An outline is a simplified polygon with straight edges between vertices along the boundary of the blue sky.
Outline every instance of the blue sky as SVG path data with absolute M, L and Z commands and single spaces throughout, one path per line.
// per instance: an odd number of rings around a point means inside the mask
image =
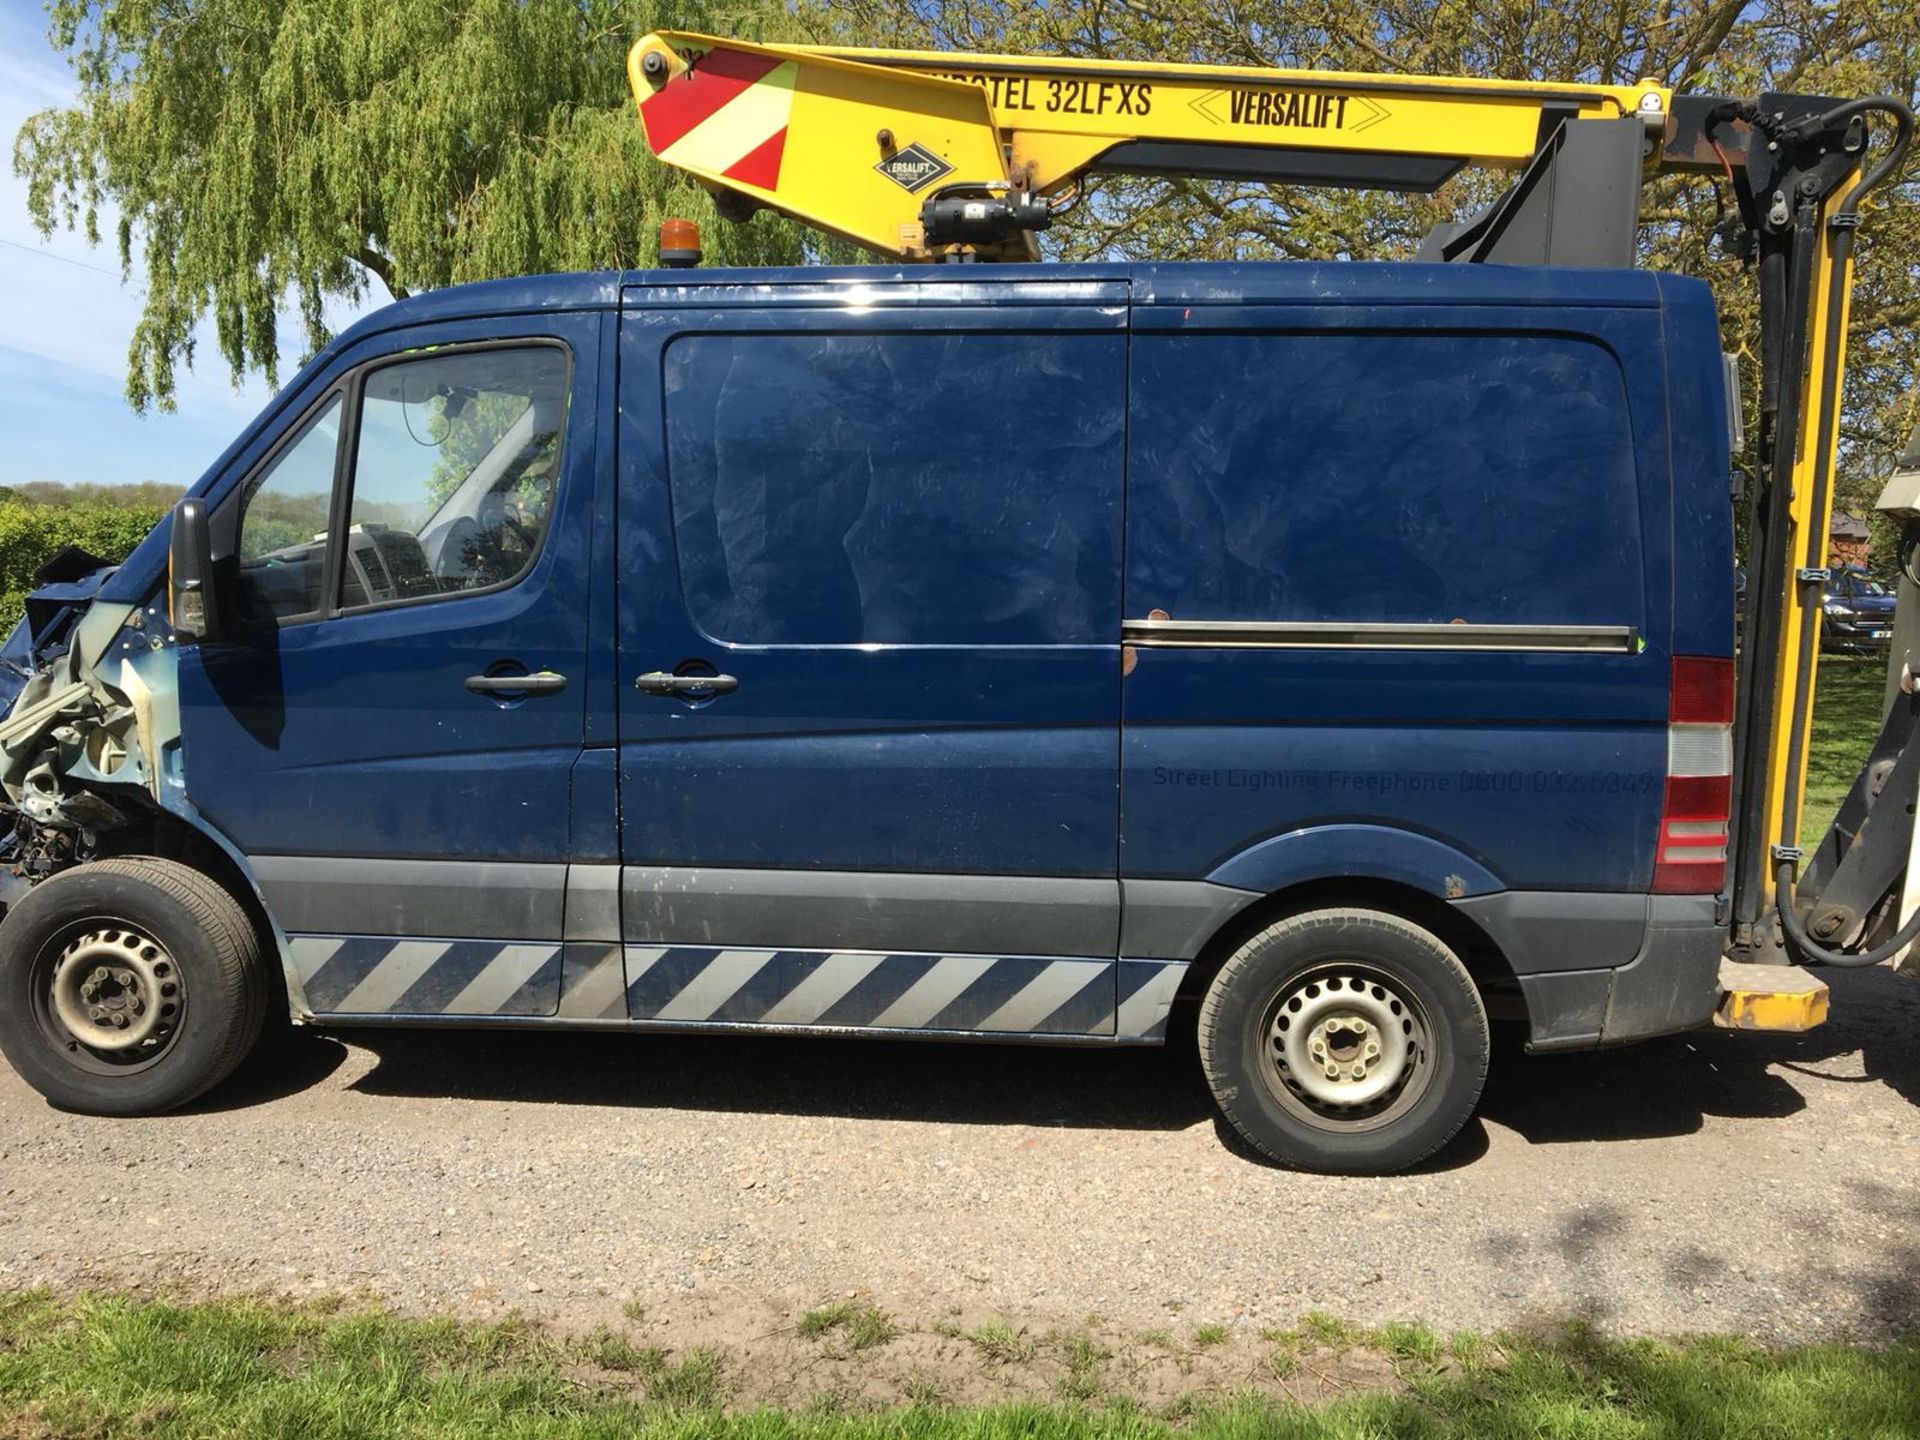
M 197 369 L 178 373 L 178 412 L 137 415 L 123 398 L 126 353 L 144 298 L 138 259 L 128 285 L 120 282 L 110 216 L 101 226 L 107 245 L 90 249 L 81 234 L 61 232 L 44 242 L 27 216 L 25 183 L 11 173 L 12 140 L 29 114 L 70 100 L 75 88 L 65 60 L 48 45 L 44 13 L 37 0 L 0 0 L 0 186 L 0 455 L 0 485 L 46 480 L 107 484 L 156 480 L 185 486 L 198 476 L 271 395 L 258 375 L 235 388 L 209 329 L 199 338 Z M 304 346 L 291 324 L 283 326 L 283 378 L 291 378 Z M 343 307 L 331 319 L 338 329 L 356 313 Z

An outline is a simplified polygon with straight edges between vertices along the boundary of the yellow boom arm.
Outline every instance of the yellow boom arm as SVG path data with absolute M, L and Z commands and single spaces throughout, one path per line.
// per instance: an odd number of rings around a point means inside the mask
M 628 74 L 649 142 L 658 157 L 722 192 L 729 191 L 884 253 L 920 260 L 959 243 L 998 254 L 993 242 L 930 243 L 921 223 L 924 203 L 946 191 L 966 196 L 1059 197 L 1092 170 L 1246 176 L 1429 191 L 1466 163 L 1514 170 L 1533 160 L 1545 131 L 1562 120 L 1642 118 L 1658 149 L 1672 94 L 1660 85 L 1598 86 L 916 52 L 759 45 L 688 33 L 656 32 L 632 47 Z

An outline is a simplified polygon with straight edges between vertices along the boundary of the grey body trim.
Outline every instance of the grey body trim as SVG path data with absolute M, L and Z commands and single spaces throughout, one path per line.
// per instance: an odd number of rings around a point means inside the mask
M 1522 975 L 1615 969 L 1631 962 L 1642 948 L 1648 924 L 1650 897 L 1641 893 L 1506 891 L 1451 902 L 1456 910 L 1475 921 L 1501 951 L 1516 974 Z
M 1713 896 L 1649 896 L 1647 925 L 1640 949 L 1627 964 L 1612 969 L 1526 975 L 1519 977 L 1531 1020 L 1528 1050 L 1583 1049 L 1614 1045 L 1695 1028 L 1711 1019 L 1719 999 L 1719 962 L 1726 946 L 1726 928 L 1716 920 Z
M 912 1040 L 1077 1047 L 1160 1047 L 1166 1043 L 1164 1035 L 1098 1035 L 1007 1032 L 981 1033 L 932 1030 L 720 1022 L 667 1024 L 611 1019 L 576 1018 L 563 1011 L 560 1017 L 368 1015 L 329 1015 L 313 1017 L 309 1023 L 322 1030 L 377 1028 L 389 1029 L 564 1030 L 635 1034 L 645 1032 L 699 1034 L 740 1034 Z
M 1115 880 L 913 873 L 627 866 L 622 877 L 622 926 L 629 943 L 827 950 L 905 951 L 1078 957 L 1116 954 L 1120 887 Z
M 274 919 L 285 933 L 384 935 L 388 936 L 557 941 L 562 934 L 568 865 L 552 864 L 258 855 L 248 857 Z
M 1303 649 L 1351 648 L 1468 651 L 1566 651 L 1633 654 L 1638 642 L 1638 632 L 1633 626 L 1303 622 L 1124 619 L 1121 632 L 1124 643 L 1155 648 L 1224 648 Z
M 1228 920 L 1260 897 L 1260 893 L 1203 881 L 1140 879 L 1121 880 L 1123 904 L 1120 951 L 1123 956 L 1172 960 L 1192 960 Z
M 620 939 L 620 867 L 616 864 L 574 864 L 567 867 L 564 939 L 569 941 L 617 943 Z

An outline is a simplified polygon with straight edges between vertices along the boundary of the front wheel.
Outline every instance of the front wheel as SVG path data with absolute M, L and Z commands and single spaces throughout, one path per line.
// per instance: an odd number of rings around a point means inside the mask
M 1490 1049 L 1488 1020 L 1476 988 L 1460 960 L 1433 934 L 1399 917 L 1372 910 L 1342 909 L 1302 913 L 1274 924 L 1239 947 L 1216 975 L 1201 1007 L 1198 1034 L 1202 1066 L 1224 1117 L 1253 1146 L 1282 1164 L 1329 1173 L 1386 1174 L 1412 1166 L 1440 1149 L 1468 1120 L 1483 1089 Z
M 245 1057 L 260 1033 L 269 993 L 256 932 L 232 894 L 208 877 L 179 863 L 155 858 L 116 858 L 90 862 L 36 884 L 0 921 L 0 1051 L 21 1077 L 58 1107 L 84 1113 L 121 1116 L 161 1113 L 187 1103 L 227 1077 Z

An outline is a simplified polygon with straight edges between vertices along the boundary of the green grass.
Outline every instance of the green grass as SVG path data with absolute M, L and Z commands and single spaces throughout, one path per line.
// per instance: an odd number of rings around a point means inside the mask
M 1397 1360 L 1428 1366 L 1437 1365 L 1440 1361 L 1443 1343 L 1432 1331 L 1423 1326 L 1396 1322 L 1391 1322 L 1379 1330 L 1370 1338 L 1376 1347 Z
M 1812 729 L 1808 748 L 1806 789 L 1802 817 L 1802 843 L 1809 852 L 1819 843 L 1853 782 L 1881 727 L 1886 658 L 1822 655 L 1818 666 Z
M 642 1371 L 650 1368 L 650 1358 L 657 1356 L 658 1352 L 638 1350 L 622 1335 L 606 1327 L 600 1327 L 575 1342 L 573 1348 L 578 1355 L 589 1363 L 610 1371 Z
M 1337 1350 L 1349 1348 L 1361 1338 L 1361 1334 L 1341 1320 L 1323 1311 L 1310 1310 L 1302 1318 L 1302 1327 L 1306 1334 L 1325 1346 Z
M 871 1303 L 845 1299 L 807 1312 L 796 1323 L 796 1332 L 804 1338 L 824 1338 L 835 1333 L 842 1335 L 848 1351 L 860 1351 L 890 1342 L 898 1332 L 887 1313 Z
M 1037 1343 L 1027 1335 L 1024 1329 L 1017 1329 L 1004 1319 L 996 1318 L 987 1322 L 966 1337 L 987 1361 L 1001 1365 L 1024 1364 L 1033 1360 L 1037 1351 Z
M 1192 1340 L 1196 1347 L 1207 1348 L 1225 1343 L 1229 1337 L 1229 1333 L 1225 1325 L 1215 1322 L 1209 1322 L 1198 1325 L 1193 1331 Z
M 1064 1346 L 1065 1373 L 1056 1384 L 1056 1391 L 1063 1400 L 1085 1404 L 1098 1400 L 1104 1392 L 1104 1366 L 1112 1353 L 1086 1334 L 1068 1336 Z
M 1547 1336 L 1440 1342 L 1417 1328 L 1340 1333 L 1435 1363 L 1402 1370 L 1402 1390 L 1352 1394 L 1314 1411 L 1251 1393 L 1223 1401 L 1188 1396 L 1155 1418 L 1125 1399 L 1100 1399 L 1098 1347 L 1069 1355 L 1068 1404 L 949 1408 L 936 1378 L 904 1380 L 899 1405 L 878 1411 L 847 1405 L 836 1395 L 794 1411 L 728 1411 L 718 1356 L 630 1350 L 610 1331 L 565 1343 L 517 1322 L 485 1327 L 247 1301 L 187 1304 L 85 1295 L 66 1300 L 31 1292 L 0 1294 L 0 1437 L 42 1440 L 123 1435 L 168 1440 L 294 1436 L 309 1440 L 356 1440 L 367 1437 L 691 1440 L 998 1440 L 1329 1440 L 1367 1436 L 1435 1440 L 1481 1436 L 1565 1440 L 1802 1440 L 1802 1436 L 1887 1440 L 1920 1434 L 1920 1338 L 1880 1349 L 1836 1344 L 1771 1350 L 1730 1338 L 1671 1342 L 1609 1340 L 1577 1327 Z M 632 1362 L 604 1379 L 581 1375 L 585 1353 Z M 1308 1325 L 1302 1343 L 1328 1327 Z

